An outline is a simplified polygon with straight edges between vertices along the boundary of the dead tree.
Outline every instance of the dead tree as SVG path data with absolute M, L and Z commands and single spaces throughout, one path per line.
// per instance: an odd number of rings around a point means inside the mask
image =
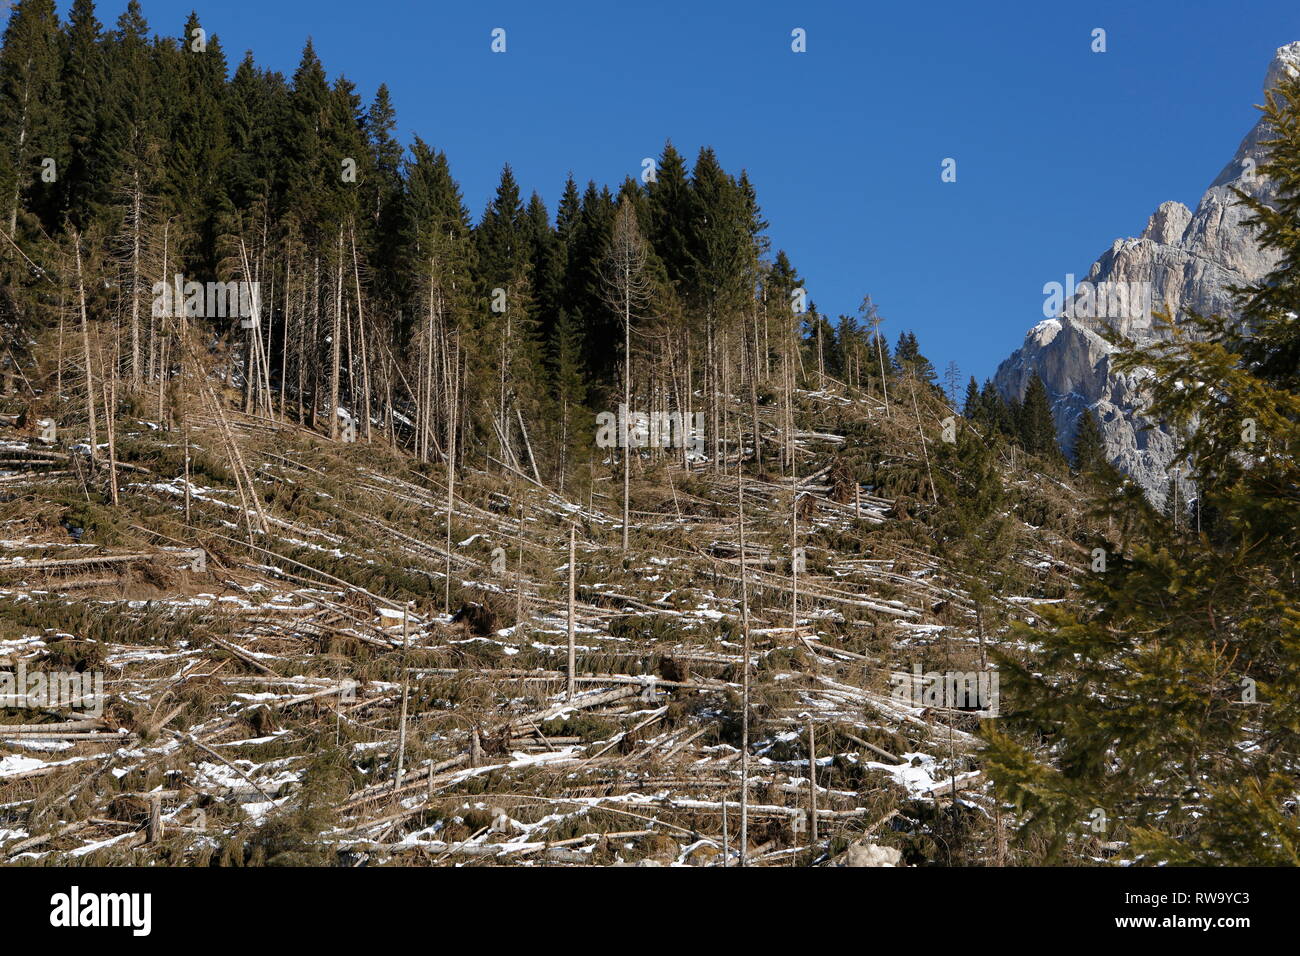
M 623 494 L 622 551 L 627 552 L 629 544 L 630 509 L 629 505 L 630 473 L 631 367 L 631 329 L 633 320 L 650 300 L 653 293 L 653 282 L 647 271 L 647 246 L 641 235 L 633 204 L 624 196 L 617 209 L 611 238 L 603 266 L 602 277 L 606 302 L 620 315 L 624 328 L 624 364 L 623 413 L 620 417 L 619 438 L 623 445 Z
M 97 428 L 89 322 L 82 265 L 81 246 L 81 236 L 75 230 L 72 235 L 75 257 L 77 289 L 83 349 L 83 359 L 85 367 L 90 457 L 93 464 L 97 454 Z

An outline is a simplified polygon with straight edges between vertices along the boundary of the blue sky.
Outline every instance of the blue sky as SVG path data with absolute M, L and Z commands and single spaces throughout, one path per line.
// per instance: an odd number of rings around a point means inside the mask
M 221 40 L 233 67 L 250 47 L 260 64 L 291 74 L 310 34 L 331 77 L 344 72 L 368 100 L 381 81 L 390 86 L 404 141 L 416 133 L 446 152 L 476 218 L 509 161 L 524 190 L 538 189 L 552 212 L 567 174 L 615 185 L 670 139 L 689 157 L 711 144 L 728 170 L 748 169 L 769 222 L 773 247 L 787 249 L 821 311 L 834 317 L 873 295 L 891 337 L 911 328 L 938 369 L 955 360 L 965 375 L 988 376 L 1042 316 L 1043 284 L 1085 269 L 1117 237 L 1137 234 L 1159 202 L 1174 198 L 1193 206 L 1253 123 L 1264 73 L 1275 47 L 1300 38 L 1300 2 L 1260 0 L 1248 4 L 1178 0 L 857 3 L 794 2 L 391 2 L 387 0 L 141 0 L 152 30 L 178 35 L 191 7 Z M 100 2 L 100 20 L 111 27 L 127 0 Z M 507 53 L 490 52 L 490 32 L 506 29 Z M 807 31 L 807 53 L 791 52 L 791 29 Z M 1091 53 L 1091 31 L 1106 29 L 1107 52 Z M 956 159 L 957 182 L 941 183 L 941 162 Z

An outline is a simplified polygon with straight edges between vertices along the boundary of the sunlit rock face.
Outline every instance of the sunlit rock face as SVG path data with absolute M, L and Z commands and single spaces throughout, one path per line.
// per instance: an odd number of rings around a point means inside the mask
M 1022 346 L 999 366 L 994 382 L 1006 399 L 1021 397 L 1032 373 L 1037 371 L 1052 398 L 1056 428 L 1065 448 L 1070 448 L 1079 416 L 1088 407 L 1097 413 L 1110 459 L 1160 500 L 1164 496 L 1175 442 L 1162 428 L 1144 429 L 1145 421 L 1139 414 L 1141 375 L 1114 375 L 1109 365 L 1112 348 L 1098 332 L 1104 326 L 1111 325 L 1142 344 L 1170 335 L 1151 322 L 1151 309 L 1169 314 L 1177 325 L 1191 310 L 1203 314 L 1233 312 L 1228 287 L 1260 280 L 1276 265 L 1276 256 L 1259 248 L 1253 229 L 1244 223 L 1250 212 L 1238 202 L 1233 187 L 1269 202 L 1275 188 L 1256 170 L 1265 161 L 1259 140 L 1269 138 L 1262 120 L 1246 135 L 1235 154 L 1206 191 L 1194 212 L 1179 202 L 1162 202 L 1139 237 L 1116 240 L 1078 281 L 1078 289 L 1107 289 L 1111 295 L 1066 294 L 1055 318 L 1046 319 L 1029 331 Z M 1285 74 L 1300 74 L 1300 41 L 1280 47 L 1268 69 L 1264 89 L 1273 89 Z M 1133 307 L 1139 289 L 1145 294 L 1141 307 Z M 1128 291 L 1127 300 L 1116 301 L 1116 290 Z

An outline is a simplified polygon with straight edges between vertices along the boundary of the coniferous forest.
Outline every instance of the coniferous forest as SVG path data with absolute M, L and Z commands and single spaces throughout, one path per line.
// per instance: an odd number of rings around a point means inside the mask
M 1063 434 L 1056 393 L 1033 371 L 1019 395 L 930 362 L 916 333 L 888 321 L 866 290 L 856 314 L 823 315 L 770 223 L 741 157 L 663 146 L 649 173 L 603 184 L 571 172 L 553 209 L 506 164 L 484 209 L 468 208 L 452 156 L 417 134 L 403 141 L 387 85 L 368 98 L 307 40 L 291 76 L 229 51 L 201 16 L 159 25 L 136 0 L 109 24 L 90 1 L 17 0 L 0 49 L 0 443 L 0 818 L 0 861 L 31 865 L 547 865 L 1124 867 L 1300 865 L 1300 472 L 1300 78 L 1285 78 L 1263 106 L 1271 200 L 1239 194 L 1275 267 L 1260 281 L 1231 288 L 1232 314 L 1180 317 L 1180 335 L 1139 342 L 1111 329 L 1112 370 L 1146 382 L 1144 414 L 1176 441 L 1168 487 L 1155 496 L 1114 465 L 1105 416 L 1088 410 Z M 79 697 L 50 697 L 61 679 L 87 682 Z M 19 674 L 52 674 L 41 699 Z

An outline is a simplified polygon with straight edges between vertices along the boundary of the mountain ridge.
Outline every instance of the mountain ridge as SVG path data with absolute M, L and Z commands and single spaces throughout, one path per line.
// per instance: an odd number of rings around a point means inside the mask
M 1191 311 L 1204 314 L 1233 312 L 1229 287 L 1258 281 L 1274 268 L 1276 257 L 1260 249 L 1246 220 L 1250 211 L 1238 203 L 1234 188 L 1269 202 L 1275 187 L 1255 171 L 1264 159 L 1260 143 L 1268 129 L 1261 118 L 1244 136 L 1233 156 L 1207 188 L 1194 211 L 1179 201 L 1165 201 L 1153 212 L 1139 237 L 1119 238 L 1093 262 L 1081 284 L 1123 283 L 1147 289 L 1151 305 L 1167 313 L 1178 327 Z M 1029 330 L 1022 345 L 999 365 L 993 381 L 1004 398 L 1020 400 L 1033 372 L 1042 378 L 1050 399 L 1058 437 L 1065 447 L 1071 446 L 1079 418 L 1086 409 L 1096 414 L 1108 458 L 1153 495 L 1163 494 L 1175 448 L 1174 436 L 1141 416 L 1141 375 L 1115 375 L 1109 367 L 1113 348 L 1100 333 L 1108 325 L 1143 345 L 1168 338 L 1172 330 L 1154 325 L 1149 311 L 1095 316 L 1092 309 L 1078 307 L 1083 295 L 1077 293 L 1052 315 Z M 1299 41 L 1279 47 L 1266 72 L 1264 90 L 1274 88 L 1285 74 L 1300 72 Z

